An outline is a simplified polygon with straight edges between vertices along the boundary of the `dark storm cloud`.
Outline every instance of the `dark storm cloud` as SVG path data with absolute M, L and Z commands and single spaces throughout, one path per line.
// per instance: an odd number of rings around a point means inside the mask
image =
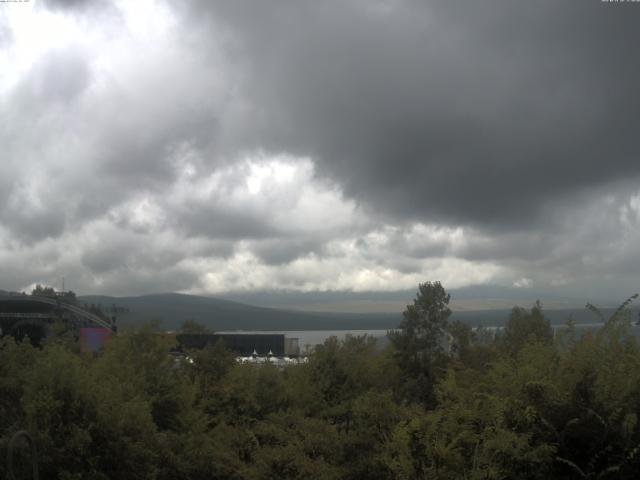
M 255 243 L 252 247 L 252 252 L 268 265 L 279 265 L 286 264 L 299 258 L 311 254 L 323 254 L 324 240 L 317 238 L 276 238 L 274 239 L 268 239 Z
M 62 271 L 85 290 L 124 294 L 174 290 L 210 293 L 245 288 L 336 289 L 399 289 L 430 279 L 448 280 L 452 286 L 491 282 L 503 285 L 596 285 L 603 278 L 633 276 L 640 236 L 639 168 L 634 131 L 639 99 L 635 92 L 640 75 L 634 53 L 640 5 L 605 4 L 597 0 L 566 0 L 457 2 L 396 0 L 154 1 L 147 3 L 49 0 L 0 20 L 0 174 L 0 281 L 23 287 L 37 281 L 56 282 Z
M 0 213 L 0 217 L 3 222 L 3 226 L 10 229 L 15 237 L 26 244 L 30 244 L 47 238 L 56 237 L 60 235 L 65 231 L 66 223 L 64 212 L 60 211 L 40 209 L 32 209 L 28 211 L 22 211 L 17 207 L 11 206 L 3 209 Z
M 640 173 L 635 127 L 640 100 L 635 93 L 640 74 L 634 46 L 640 41 L 640 10 L 633 5 L 612 5 L 595 0 L 518 2 L 504 1 L 464 2 L 439 1 L 323 2 L 195 2 L 192 13 L 203 19 L 209 14 L 232 31 L 233 50 L 247 71 L 244 92 L 257 111 L 268 112 L 264 121 L 246 132 L 242 142 L 269 148 L 309 153 L 319 162 L 321 171 L 339 181 L 347 193 L 396 217 L 476 224 L 483 227 L 504 227 L 538 222 L 543 211 L 573 192 Z
M 147 269 L 156 270 L 176 265 L 181 260 L 185 258 L 185 253 L 178 248 L 156 248 L 152 250 L 147 248 L 148 237 L 118 236 L 115 238 L 111 238 L 89 247 L 83 252 L 82 263 L 90 269 L 92 273 L 103 274 L 124 268 L 131 270 Z
M 528 231 L 516 231 L 514 232 L 502 232 L 490 237 L 483 237 L 477 238 L 456 250 L 455 254 L 463 258 L 476 261 L 494 260 L 499 259 L 506 261 L 520 260 L 525 261 L 532 261 L 543 258 L 553 252 L 554 248 L 561 235 L 553 232 L 545 233 L 540 233 Z
M 232 210 L 211 206 L 205 207 L 193 205 L 177 212 L 177 226 L 189 236 L 203 236 L 214 239 L 251 239 L 268 237 L 274 235 L 277 231 L 269 222 L 268 218 L 249 212 L 245 212 L 239 208 Z

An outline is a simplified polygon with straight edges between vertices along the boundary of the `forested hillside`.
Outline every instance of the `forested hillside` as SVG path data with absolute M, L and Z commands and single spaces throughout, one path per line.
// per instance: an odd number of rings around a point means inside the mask
M 280 370 L 272 366 L 239 365 L 221 344 L 191 353 L 194 362 L 176 360 L 167 353 L 175 340 L 148 325 L 113 339 L 104 351 L 93 356 L 79 354 L 75 340 L 62 334 L 39 349 L 4 337 L 0 346 L 0 433 L 3 456 L 10 436 L 21 428 L 30 430 L 39 448 L 41 478 L 80 479 L 568 479 L 596 478 L 635 479 L 640 469 L 640 346 L 629 332 L 629 301 L 603 321 L 600 330 L 579 337 L 570 324 L 555 339 L 540 304 L 512 310 L 503 335 L 495 339 L 481 330 L 474 332 L 465 324 L 450 321 L 449 297 L 439 283 L 421 285 L 414 303 L 406 308 L 401 324 L 384 351 L 375 348 L 374 339 L 349 337 L 340 343 L 334 337 L 317 348 L 306 363 Z M 0 476 L 7 477 L 1 464 Z
M 348 313 L 329 313 L 292 311 L 254 306 L 232 301 L 208 297 L 172 293 L 129 297 L 87 296 L 78 297 L 79 302 L 89 305 L 96 305 L 106 310 L 114 309 L 121 310 L 116 313 L 119 325 L 138 325 L 150 321 L 160 321 L 163 328 L 175 330 L 186 320 L 194 320 L 213 330 L 283 330 L 386 329 L 395 327 L 400 319 L 400 313 L 370 313 L 366 314 Z
M 150 321 L 159 321 L 162 328 L 175 331 L 185 320 L 197 321 L 212 330 L 324 330 L 392 329 L 396 327 L 401 319 L 401 313 L 367 313 L 321 312 L 290 310 L 279 308 L 269 308 L 216 298 L 182 294 L 169 293 L 128 297 L 117 297 L 97 295 L 79 296 L 78 301 L 81 305 L 96 306 L 108 315 L 115 315 L 120 326 L 137 326 Z M 472 311 L 453 311 L 450 320 L 458 320 L 473 326 L 503 326 L 509 317 L 510 310 L 491 309 Z M 585 309 L 566 308 L 562 309 L 547 309 L 545 315 L 553 325 L 563 324 L 570 316 L 579 324 L 594 321 L 593 315 Z M 603 308 L 604 315 L 611 315 L 614 309 Z M 633 311 L 633 318 L 637 318 L 638 310 Z

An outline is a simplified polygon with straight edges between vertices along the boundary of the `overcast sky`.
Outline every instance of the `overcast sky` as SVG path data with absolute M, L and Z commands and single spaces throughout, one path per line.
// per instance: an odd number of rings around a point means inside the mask
M 133 294 L 173 291 L 213 295 L 242 290 L 379 291 L 414 289 L 420 281 L 439 280 L 452 289 L 478 285 L 508 287 L 526 292 L 553 291 L 566 296 L 624 298 L 640 289 L 640 55 L 640 4 L 589 0 L 474 1 L 376 0 L 189 0 L 34 0 L 24 3 L 0 3 L 0 289 L 26 289 L 38 281 L 59 286 L 62 275 L 76 293 Z

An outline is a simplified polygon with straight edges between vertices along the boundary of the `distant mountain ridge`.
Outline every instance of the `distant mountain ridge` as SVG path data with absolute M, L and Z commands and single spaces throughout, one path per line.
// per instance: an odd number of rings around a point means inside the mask
M 77 297 L 80 303 L 100 305 L 104 308 L 114 306 L 125 308 L 128 312 L 117 316 L 119 325 L 133 325 L 152 320 L 159 320 L 164 329 L 177 329 L 186 320 L 194 320 L 214 330 L 297 330 L 388 329 L 396 327 L 401 319 L 401 313 L 393 314 L 323 313 L 286 310 L 249 305 L 229 300 L 176 293 L 166 293 L 129 297 L 119 297 L 91 295 Z
M 100 305 L 104 308 L 116 306 L 129 311 L 117 314 L 118 324 L 122 326 L 137 325 L 153 320 L 160 321 L 162 329 L 175 330 L 186 320 L 194 320 L 205 325 L 213 330 L 277 330 L 380 330 L 396 328 L 402 319 L 401 309 L 396 313 L 349 313 L 319 312 L 257 306 L 226 299 L 174 293 L 163 293 L 138 296 L 120 297 L 100 295 L 85 295 L 77 297 L 80 304 Z M 501 326 L 506 322 L 511 309 L 490 309 L 471 311 L 454 311 L 450 320 L 459 320 L 474 326 Z M 570 317 L 577 323 L 588 323 L 597 322 L 597 318 L 585 308 L 566 308 L 564 309 L 544 309 L 545 316 L 555 325 L 560 325 Z M 638 321 L 640 312 L 637 306 L 631 306 L 632 322 Z M 605 317 L 613 313 L 614 308 L 601 308 Z M 522 305 L 527 308 L 531 305 Z
M 214 330 L 357 330 L 392 329 L 397 327 L 402 319 L 402 310 L 395 313 L 340 313 L 291 310 L 256 306 L 225 299 L 174 293 L 166 293 L 128 297 L 121 297 L 90 295 L 78 297 L 79 302 L 110 307 L 114 305 L 128 310 L 129 312 L 117 315 L 119 325 L 135 325 L 152 320 L 159 320 L 163 328 L 170 330 L 179 328 L 185 320 L 194 320 Z M 450 320 L 459 320 L 474 326 L 503 326 L 509 315 L 511 309 L 493 309 L 472 311 L 454 311 Z M 563 324 L 570 316 L 577 323 L 588 323 L 597 321 L 593 313 L 584 308 L 570 308 L 568 309 L 544 309 L 545 316 L 555 325 Z M 638 317 L 638 310 L 636 306 L 632 310 L 632 321 Z M 614 311 L 610 308 L 603 308 L 602 312 L 606 317 Z

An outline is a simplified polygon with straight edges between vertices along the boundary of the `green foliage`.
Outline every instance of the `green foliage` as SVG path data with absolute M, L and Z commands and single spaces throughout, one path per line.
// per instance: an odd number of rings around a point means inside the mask
M 397 332 L 393 332 L 390 336 L 393 343 L 398 347 L 403 346 L 412 355 L 424 354 L 426 357 L 444 349 L 444 337 L 451 311 L 448 307 L 450 297 L 439 282 L 427 282 L 420 285 L 413 305 L 408 305 L 403 314 L 403 319 Z
M 207 345 L 204 349 L 194 351 L 189 353 L 193 362 L 190 369 L 191 373 L 191 381 L 198 386 L 199 398 L 203 405 L 210 405 L 210 399 L 215 398 L 220 396 L 220 383 L 225 376 L 235 365 L 235 355 L 226 349 L 222 340 L 219 340 L 215 345 Z
M 279 479 L 305 479 L 309 478 L 326 479 L 340 478 L 341 469 L 339 465 L 341 458 L 340 435 L 334 426 L 316 418 L 310 418 L 291 412 L 270 415 L 266 420 L 256 424 L 255 431 L 257 445 L 253 475 L 256 478 Z
M 186 334 L 205 334 L 212 333 L 212 330 L 210 328 L 203 324 L 191 319 L 187 319 L 181 324 L 179 331 Z
M 55 297 L 55 289 L 49 286 L 45 286 L 38 284 L 37 284 L 33 290 L 32 289 L 31 295 L 36 296 Z
M 514 307 L 507 322 L 502 340 L 503 340 L 503 347 L 512 354 L 519 352 L 527 343 L 535 341 L 550 344 L 553 340 L 553 331 L 549 322 L 544 316 L 541 303 L 538 300 L 529 312 L 521 307 Z
M 240 365 L 221 343 L 176 359 L 168 354 L 176 339 L 151 325 L 116 336 L 99 355 L 82 355 L 68 338 L 54 339 L 37 348 L 7 338 L 0 340 L 0 454 L 5 453 L 7 437 L 24 427 L 33 433 L 39 447 L 41 478 L 61 479 L 248 480 L 277 479 L 536 479 L 635 479 L 640 469 L 640 347 L 630 331 L 629 299 L 596 331 L 579 337 L 571 327 L 554 343 L 539 303 L 529 311 L 515 308 L 504 336 L 495 340 L 460 323 L 447 324 L 449 297 L 439 284 L 425 284 L 406 313 L 404 324 L 389 348 L 382 350 L 370 337 L 331 338 L 312 352 L 308 362 L 280 370 L 271 365 Z M 454 347 L 448 352 L 432 336 L 449 339 Z M 428 388 L 411 392 L 408 387 L 419 385 L 421 377 L 430 381 Z M 0 463 L 0 478 L 7 476 Z
M 441 363 L 443 354 L 447 352 L 450 346 L 450 339 L 447 332 L 448 322 L 451 311 L 448 307 L 450 296 L 439 282 L 427 282 L 419 285 L 418 292 L 413 304 L 407 306 L 398 330 L 390 332 L 388 336 L 395 350 L 394 355 L 398 366 L 402 372 L 404 381 L 403 390 L 403 396 L 410 401 L 418 401 L 428 406 L 434 406 L 434 391 L 433 387 L 438 377 L 438 368 Z

